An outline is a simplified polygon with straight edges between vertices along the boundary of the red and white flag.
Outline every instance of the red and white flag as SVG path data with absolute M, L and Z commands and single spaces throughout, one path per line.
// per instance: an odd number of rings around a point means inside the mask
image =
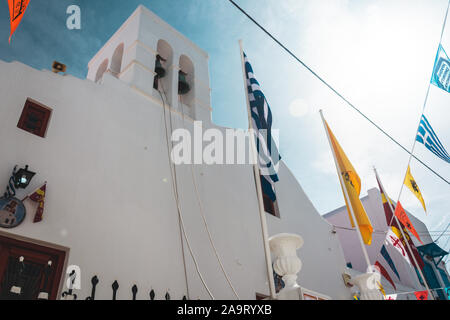
M 392 245 L 405 259 L 410 265 L 411 263 L 407 253 L 406 249 L 403 244 L 399 237 L 396 233 L 400 231 L 394 227 L 388 228 L 388 232 L 386 237 L 386 241 L 387 243 Z M 393 231 L 398 231 L 396 232 Z
M 385 296 L 385 300 L 397 300 L 397 294 L 390 294 Z

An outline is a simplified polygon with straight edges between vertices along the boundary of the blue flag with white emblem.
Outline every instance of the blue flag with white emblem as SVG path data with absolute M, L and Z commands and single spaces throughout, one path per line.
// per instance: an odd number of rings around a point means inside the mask
M 450 60 L 441 44 L 439 46 L 438 53 L 437 53 L 434 66 L 433 73 L 431 80 L 432 84 L 450 93 Z
M 450 155 L 449 155 L 439 139 L 428 121 L 424 114 L 422 116 L 416 138 L 417 142 L 424 144 L 427 149 L 446 162 L 450 163 Z
M 259 84 L 254 75 L 252 67 L 249 62 L 247 57 L 244 52 L 245 72 L 247 83 L 248 97 L 251 111 L 251 115 L 256 137 L 256 147 L 258 155 L 258 162 L 261 174 L 261 180 L 263 192 L 274 202 L 276 198 L 274 187 L 274 183 L 278 181 L 278 172 L 280 157 L 277 147 L 272 135 L 272 114 L 268 103 L 261 89 Z

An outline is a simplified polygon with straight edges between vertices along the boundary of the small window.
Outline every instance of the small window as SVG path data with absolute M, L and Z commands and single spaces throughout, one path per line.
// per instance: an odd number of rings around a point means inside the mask
M 352 269 L 352 264 L 353 263 L 349 262 L 346 264 L 348 268 Z
M 260 176 L 262 187 L 263 185 L 262 189 L 264 208 L 265 212 L 266 212 L 276 217 L 280 218 L 280 215 L 278 205 L 276 200 L 274 201 L 272 201 L 271 197 L 264 192 L 264 187 L 265 179 L 264 179 Z
M 256 300 L 270 300 L 270 297 L 268 295 L 260 294 L 261 293 L 256 293 Z
M 46 133 L 47 129 L 49 123 L 52 110 L 44 105 L 38 102 L 28 98 L 25 104 L 20 118 L 17 127 L 31 133 L 44 138 Z
M 263 196 L 264 208 L 266 212 L 271 214 L 275 216 L 277 216 L 275 206 L 275 202 L 270 199 L 267 195 L 263 194 Z

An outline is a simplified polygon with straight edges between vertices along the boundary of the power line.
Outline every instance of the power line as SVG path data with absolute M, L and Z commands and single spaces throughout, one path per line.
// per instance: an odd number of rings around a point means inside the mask
M 418 231 L 417 233 L 420 235 L 431 235 L 429 236 L 435 235 L 436 232 L 437 234 L 437 231 Z M 332 225 L 333 227 L 346 230 L 354 231 L 357 229 L 350 227 L 340 226 L 336 225 Z M 388 232 L 386 231 L 374 229 L 372 233 L 385 234 Z M 450 230 L 449 232 L 445 232 L 439 231 L 439 233 L 440 235 L 445 237 L 450 236 Z
M 446 248 L 448 243 L 450 239 L 450 236 L 447 240 L 446 244 L 442 247 L 445 251 L 445 247 Z M 450 255 L 447 255 L 444 261 L 444 263 L 446 263 Z
M 405 147 L 396 140 L 372 120 L 362 112 L 340 93 L 307 65 L 276 38 L 243 9 L 237 4 L 232 0 L 227 0 L 232 4 L 240 11 L 246 16 L 257 26 L 282 48 L 292 57 L 310 72 L 319 80 L 339 97 L 348 105 L 352 108 L 368 121 L 386 136 L 397 145 L 424 166 L 438 177 L 445 182 L 450 185 L 450 182 L 443 177 L 426 164 L 421 160 L 414 155 Z
M 181 210 L 178 189 L 176 169 L 172 163 L 170 157 L 170 153 L 173 146 L 169 144 L 168 127 L 166 115 L 166 107 L 164 99 L 162 94 L 160 90 L 158 90 L 163 104 L 163 110 L 164 124 L 167 152 L 170 167 L 171 183 L 179 220 L 180 228 L 182 235 L 179 236 L 184 236 L 187 246 L 195 267 L 197 273 L 205 289 L 212 300 L 215 299 L 206 282 L 200 270 L 197 260 L 195 256 L 189 239 L 187 235 L 183 218 Z M 184 267 L 185 274 L 186 278 L 186 282 L 187 290 L 189 290 L 187 278 L 185 258 L 184 256 L 183 241 L 181 241 Z M 171 112 L 169 109 L 169 116 L 171 121 Z M 172 125 L 171 130 L 173 131 Z
M 436 242 L 441 238 L 444 233 L 447 233 L 447 230 L 450 225 L 450 223 L 449 223 L 446 228 L 442 233 L 435 241 Z

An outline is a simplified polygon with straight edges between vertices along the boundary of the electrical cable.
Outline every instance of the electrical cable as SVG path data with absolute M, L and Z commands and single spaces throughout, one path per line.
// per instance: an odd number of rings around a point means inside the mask
M 202 274 L 199 268 L 198 263 L 194 254 L 188 237 L 187 236 L 186 232 L 179 202 L 179 196 L 177 188 L 177 183 L 176 170 L 172 164 L 170 156 L 169 139 L 167 130 L 167 126 L 166 107 L 165 102 L 160 90 L 158 90 L 162 100 L 163 104 L 163 110 L 165 129 L 166 141 L 168 154 L 168 158 L 171 169 L 170 171 L 171 173 L 173 192 L 177 208 L 178 215 L 182 232 L 186 241 L 189 251 L 194 263 L 196 271 L 203 285 L 211 299 L 215 299 L 209 288 L 206 283 Z
M 217 260 L 229 286 L 238 300 L 241 300 L 235 289 L 233 285 L 229 276 L 224 267 L 217 249 L 214 243 L 204 212 L 203 206 L 200 197 L 196 180 L 192 162 L 190 165 L 190 169 L 194 187 L 195 189 L 196 198 L 198 203 L 200 212 L 202 219 L 204 225 L 208 235 L 209 241 L 212 247 Z M 185 128 L 185 117 L 183 103 L 180 95 L 181 114 L 182 118 L 183 128 Z M 163 85 L 161 81 L 161 87 L 167 101 L 167 95 Z M 170 115 L 170 126 L 173 131 L 172 121 L 172 117 Z
M 232 4 L 273 40 L 292 57 L 304 67 L 311 73 L 327 87 L 364 118 L 368 121 L 392 141 L 411 156 L 413 157 L 420 163 L 430 171 L 438 177 L 445 182 L 450 185 L 450 182 L 447 180 L 417 157 L 408 151 L 408 149 L 401 144 L 372 120 L 361 111 L 346 98 L 314 71 L 291 51 L 260 24 L 233 0 L 227 0 Z
M 396 292 L 393 294 L 409 294 L 417 292 L 418 291 L 410 291 L 406 292 Z M 449 288 L 447 287 L 443 287 L 439 288 L 435 288 L 429 290 L 432 291 L 445 290 Z M 389 295 L 388 293 L 387 295 Z
M 419 132 L 420 126 L 420 122 L 425 111 L 429 95 L 429 93 L 431 85 L 431 80 L 428 84 L 428 87 L 427 91 L 423 105 L 423 107 L 418 126 L 416 131 L 413 144 L 411 149 L 410 156 L 408 162 L 407 169 L 404 176 L 403 181 L 405 180 L 408 174 L 408 170 L 410 166 L 414 151 L 417 141 L 416 137 L 418 132 Z M 439 45 L 440 47 L 445 28 L 447 19 L 450 6 L 450 0 L 449 0 L 441 32 L 440 36 Z M 404 182 L 403 184 L 402 182 L 399 193 L 398 197 L 397 202 L 398 203 L 401 197 L 402 192 L 404 188 Z M 393 215 L 393 219 L 394 217 L 396 215 Z
M 436 242 L 441 238 L 443 234 L 447 232 L 447 230 L 450 225 L 450 223 L 449 223 L 446 228 L 442 233 L 434 242 Z
M 180 233 L 181 247 L 183 264 L 184 268 L 185 280 L 186 289 L 187 293 L 187 298 L 190 299 L 189 288 L 187 273 L 187 270 L 185 256 L 184 245 L 182 224 L 181 226 L 180 212 L 178 206 L 177 198 L 175 194 L 177 192 L 172 188 L 175 200 L 177 203 L 178 217 Z M 166 145 L 166 146 L 168 153 L 169 160 L 170 162 L 169 145 L 168 147 L 167 125 L 165 124 Z M 163 105 L 164 112 L 163 113 L 164 119 L 164 123 L 166 123 L 165 105 L 165 103 L 161 94 L 160 92 L 160 94 Z M 173 185 L 172 169 L 172 165 L 170 169 L 171 170 L 172 184 Z M 159 78 L 156 80 L 159 81 Z
M 418 231 L 417 233 L 420 235 L 426 235 L 428 234 L 433 235 L 433 233 L 445 234 L 443 235 L 448 236 L 450 235 L 450 231 L 444 231 L 446 232 L 438 231 Z M 332 225 L 333 226 L 340 229 L 352 230 L 356 230 L 354 228 L 346 227 L 342 226 Z M 374 229 L 373 233 L 386 233 L 386 231 Z
M 399 203 L 401 196 L 402 192 L 404 189 L 404 182 L 408 174 L 414 151 L 417 141 L 416 137 L 414 136 L 414 141 L 410 152 L 410 156 L 408 161 L 407 170 L 405 170 L 405 174 L 400 189 L 397 200 L 397 204 Z M 448 2 L 448 3 L 444 20 L 442 27 L 440 36 L 439 45 L 440 47 L 445 28 L 447 19 L 450 6 L 450 0 Z M 428 84 L 428 86 L 420 118 L 421 120 L 425 111 L 429 95 L 431 84 L 431 80 Z M 429 285 L 428 287 L 427 281 L 422 272 L 420 268 L 416 268 L 421 277 L 428 291 L 430 290 Z M 391 225 L 394 218 L 401 227 L 401 223 L 398 221 L 395 212 L 392 217 L 391 222 L 389 226 Z M 405 237 L 405 233 L 409 233 L 405 230 L 401 229 L 400 230 L 404 238 Z M 411 251 L 411 255 L 416 265 L 418 264 L 415 257 Z M 420 128 L 420 120 L 415 134 L 416 135 Z M 406 242 L 408 248 L 412 251 L 410 247 L 409 242 Z M 389 200 L 388 202 L 392 209 L 392 204 Z
M 329 84 L 293 53 L 284 45 L 261 25 L 251 16 L 243 9 L 232 0 L 227 0 L 232 4 L 273 40 L 282 48 L 292 57 L 302 65 L 326 86 L 358 113 L 373 125 L 387 137 L 410 155 L 409 164 L 412 158 L 415 159 L 438 177 L 449 185 L 450 185 L 450 182 L 443 177 L 422 161 L 413 154 L 413 150 L 410 152 L 402 145 L 367 116 L 355 106 L 347 99 Z M 445 20 L 447 20 L 448 8 L 447 6 L 447 11 Z M 426 94 L 428 98 L 429 87 Z M 445 22 L 442 29 L 443 31 L 445 27 Z M 441 37 L 441 41 L 443 32 L 442 30 Z M 450 5 L 450 0 L 449 1 L 449 7 Z M 403 190 L 403 183 L 402 188 Z

